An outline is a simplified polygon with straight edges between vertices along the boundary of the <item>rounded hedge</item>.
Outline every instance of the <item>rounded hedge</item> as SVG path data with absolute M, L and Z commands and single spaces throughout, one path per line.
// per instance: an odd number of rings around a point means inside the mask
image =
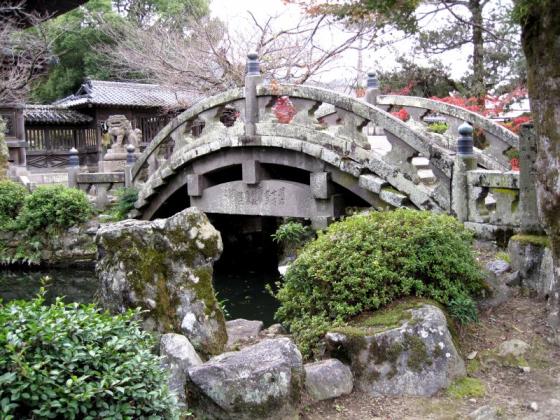
M 0 419 L 31 418 L 176 418 L 175 401 L 167 386 L 167 375 L 161 367 L 159 358 L 151 353 L 154 343 L 152 337 L 141 329 L 134 312 L 114 316 L 97 310 L 93 305 L 65 304 L 59 299 L 52 306 L 45 306 L 42 295 L 32 301 L 15 301 L 0 306 Z
M 0 225 L 3 225 L 9 221 L 14 221 L 18 215 L 23 205 L 25 198 L 29 194 L 27 190 L 23 185 L 9 180 L 0 181 Z
M 61 185 L 51 185 L 49 186 L 40 186 L 27 196 L 18 218 L 18 224 L 22 227 L 30 231 L 37 231 L 48 227 L 59 228 L 67 228 L 83 222 L 87 221 L 91 215 L 93 210 L 84 192 L 73 188 L 69 188 Z
M 481 291 L 483 287 L 483 278 L 471 250 L 472 234 L 453 218 L 446 215 L 402 209 L 389 212 L 373 212 L 366 215 L 357 215 L 333 224 L 314 241 L 305 246 L 287 272 L 284 281 L 276 295 L 282 305 L 275 316 L 290 328 L 303 353 L 309 356 L 320 338 L 330 326 L 343 324 L 351 318 L 365 311 L 373 311 L 397 299 L 408 296 L 421 296 L 433 299 L 447 306 L 451 303 L 472 306 L 470 296 Z

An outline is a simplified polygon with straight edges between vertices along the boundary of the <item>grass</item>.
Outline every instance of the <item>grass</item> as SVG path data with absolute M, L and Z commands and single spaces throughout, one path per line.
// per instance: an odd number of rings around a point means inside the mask
M 453 382 L 449 387 L 446 392 L 448 396 L 459 399 L 468 398 L 473 398 L 482 397 L 486 394 L 486 389 L 484 383 L 480 379 L 469 377 L 463 377 Z
M 506 252 L 501 251 L 496 254 L 496 259 L 506 261 L 504 262 L 511 263 L 511 260 L 509 254 Z

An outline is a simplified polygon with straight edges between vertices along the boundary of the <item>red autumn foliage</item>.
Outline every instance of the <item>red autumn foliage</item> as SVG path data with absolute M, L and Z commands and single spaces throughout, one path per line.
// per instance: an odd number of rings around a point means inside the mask
M 410 116 L 406 109 L 403 108 L 398 111 L 394 111 L 390 114 L 398 118 L 402 121 L 405 122 L 409 120 L 410 118 Z

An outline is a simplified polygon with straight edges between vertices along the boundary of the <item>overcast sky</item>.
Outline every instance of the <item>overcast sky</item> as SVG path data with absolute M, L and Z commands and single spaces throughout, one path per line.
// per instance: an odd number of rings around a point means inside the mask
M 286 6 L 281 0 L 211 0 L 211 13 L 234 28 L 246 28 L 250 30 L 252 23 L 247 12 L 251 11 L 259 21 L 264 21 L 269 16 L 282 14 L 281 22 L 288 25 L 298 20 L 300 10 L 299 6 L 290 5 Z M 387 68 L 395 67 L 395 58 L 398 53 L 404 54 L 409 58 L 413 58 L 414 53 L 409 42 L 402 42 L 390 48 L 385 48 L 379 51 L 369 51 L 363 54 L 364 70 L 375 69 L 378 65 Z M 446 64 L 450 66 L 452 76 L 459 79 L 465 72 L 467 64 L 462 62 L 458 53 L 443 55 L 438 57 Z M 348 65 L 348 70 L 356 67 L 357 55 L 354 51 L 341 58 L 342 65 Z M 426 63 L 424 59 L 418 57 L 414 58 L 419 64 Z M 336 78 L 337 72 L 331 72 L 326 78 Z M 328 42 L 328 34 L 323 35 Z

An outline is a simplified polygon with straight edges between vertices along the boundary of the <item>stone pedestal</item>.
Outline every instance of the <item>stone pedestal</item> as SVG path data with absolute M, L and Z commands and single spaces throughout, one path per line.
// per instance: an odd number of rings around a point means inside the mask
M 124 146 L 114 144 L 107 152 L 100 163 L 100 172 L 124 172 L 127 162 L 127 156 L 128 154 Z M 134 153 L 135 158 L 139 157 L 141 153 Z

